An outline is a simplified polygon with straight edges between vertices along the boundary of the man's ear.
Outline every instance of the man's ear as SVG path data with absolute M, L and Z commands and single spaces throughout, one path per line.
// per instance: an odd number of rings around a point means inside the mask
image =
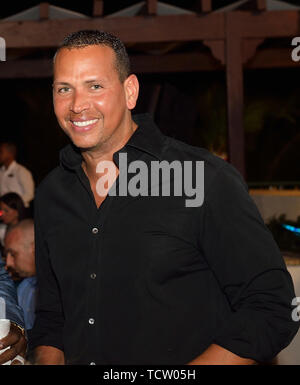
M 136 106 L 137 98 L 138 100 L 139 88 L 139 83 L 137 78 L 136 75 L 132 74 L 124 81 L 124 85 L 126 96 L 126 100 L 128 109 L 131 110 Z

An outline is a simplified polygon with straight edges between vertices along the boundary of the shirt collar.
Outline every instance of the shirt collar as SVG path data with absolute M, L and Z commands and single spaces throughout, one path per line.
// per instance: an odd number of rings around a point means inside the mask
M 31 277 L 27 277 L 22 280 L 25 281 L 26 279 L 26 282 L 31 284 L 32 286 L 36 285 L 37 281 L 37 277 L 35 276 L 29 276 Z
M 146 113 L 146 114 L 133 115 L 133 120 L 137 123 L 138 127 L 123 148 L 116 153 L 122 152 L 131 147 L 135 148 L 143 152 L 145 152 L 162 161 L 163 150 L 165 141 L 164 140 L 165 136 L 161 132 L 154 122 L 150 114 Z M 63 166 L 74 170 L 81 166 L 82 161 L 82 157 L 79 149 L 71 143 L 61 150 L 60 155 L 60 161 Z
M 15 160 L 8 166 L 8 167 L 6 170 L 4 165 L 1 166 L 1 170 L 2 170 L 7 173 L 11 172 L 15 167 L 17 163 Z
M 165 140 L 164 142 L 165 136 L 161 132 L 154 122 L 150 114 L 146 113 L 147 114 L 134 115 L 133 120 L 137 123 L 138 127 L 124 147 L 133 147 L 147 153 L 160 160 L 162 160 L 163 151 Z

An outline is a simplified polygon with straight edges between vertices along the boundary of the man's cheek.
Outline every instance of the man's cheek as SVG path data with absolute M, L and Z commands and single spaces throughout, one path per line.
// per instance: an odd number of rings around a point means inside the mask
M 97 97 L 97 99 L 93 100 L 95 108 L 97 109 L 97 111 L 102 113 L 105 108 L 106 104 L 107 104 L 104 97 Z

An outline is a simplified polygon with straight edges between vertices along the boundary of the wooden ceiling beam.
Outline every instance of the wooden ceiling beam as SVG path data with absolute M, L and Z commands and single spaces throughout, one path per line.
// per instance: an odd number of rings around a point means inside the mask
M 210 13 L 200 19 L 198 15 L 167 15 L 151 17 L 137 16 L 131 17 L 129 22 L 126 17 L 59 20 L 45 20 L 41 23 L 36 21 L 0 22 L 0 36 L 5 39 L 7 48 L 27 48 L 56 47 L 67 34 L 82 29 L 98 29 L 110 32 L 121 38 L 126 43 L 177 42 L 204 40 L 225 40 L 225 30 L 224 13 Z M 242 38 L 264 38 L 291 37 L 300 36 L 299 11 L 271 11 L 254 14 L 250 12 L 235 11 L 233 17 L 238 18 L 241 28 L 239 32 Z
M 247 64 L 246 62 L 245 68 L 249 69 L 280 68 L 299 68 L 299 62 L 294 62 L 296 61 L 291 60 L 291 48 L 267 48 L 269 49 L 257 50 L 255 55 Z
M 130 56 L 132 65 L 133 72 L 138 74 L 147 73 L 174 73 L 222 70 L 225 68 L 208 53 L 178 53 L 159 56 L 149 55 L 134 55 Z M 6 62 L 0 62 L 0 79 L 25 78 L 46 78 L 52 76 L 52 61 L 43 59 L 29 60 L 10 60 L 8 57 Z M 299 63 L 291 60 L 291 48 L 270 48 L 268 49 L 258 50 L 254 58 L 244 65 L 244 69 L 290 68 L 299 68 Z
M 243 38 L 279 38 L 299 36 L 300 32 L 300 25 L 299 23 L 300 11 L 270 11 L 254 14 L 250 12 L 234 11 L 235 16 L 234 17 L 239 19 L 240 28 L 240 33 Z
M 210 14 L 202 18 L 197 15 L 171 15 L 151 17 L 138 16 L 130 18 L 130 22 L 127 17 L 80 19 L 56 20 L 47 20 L 42 23 L 34 21 L 18 22 L 4 22 L 0 23 L 0 36 L 5 38 L 7 48 L 27 48 L 56 47 L 66 35 L 77 30 L 88 29 L 98 29 L 107 31 L 116 35 L 125 43 L 177 42 L 181 42 L 208 39 L 224 39 L 224 18 L 222 14 Z
M 160 55 L 135 55 L 131 56 L 132 70 L 136 73 L 165 73 L 188 72 L 222 70 L 223 66 L 209 54 L 205 53 L 172 53 L 174 54 Z
M 183 54 L 171 54 L 158 56 L 150 55 L 136 55 L 130 56 L 133 72 L 138 74 L 145 73 L 166 73 L 183 72 L 204 71 L 221 70 L 223 67 L 207 53 L 185 53 Z M 22 59 L 10 61 L 8 57 L 6 62 L 0 63 L 0 78 L 43 78 L 52 76 L 52 61 L 43 59 L 31 60 Z
M 6 62 L 0 62 L 0 79 L 26 79 L 43 78 L 52 77 L 52 60 L 35 59 L 37 60 L 11 60 L 10 61 L 8 57 Z

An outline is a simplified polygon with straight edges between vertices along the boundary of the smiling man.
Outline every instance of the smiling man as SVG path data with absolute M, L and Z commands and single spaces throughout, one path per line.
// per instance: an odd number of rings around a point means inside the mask
M 292 281 L 277 247 L 247 192 L 247 187 L 237 171 L 227 163 L 201 148 L 192 147 L 163 135 L 148 115 L 132 116 L 131 112 L 136 104 L 139 88 L 137 77 L 130 72 L 129 60 L 123 43 L 116 37 L 102 31 L 79 31 L 68 36 L 55 54 L 53 92 L 54 108 L 59 124 L 72 142 L 60 152 L 60 164 L 39 186 L 35 202 L 36 265 L 39 291 L 35 322 L 29 346 L 35 348 L 37 364 L 248 364 L 271 359 L 290 342 L 298 329 L 298 323 L 292 320 L 292 301 L 295 296 Z M 113 164 L 115 188 L 123 183 L 118 162 L 122 153 L 130 163 L 139 160 L 139 167 L 151 167 L 151 162 L 204 162 L 204 202 L 198 207 L 185 207 L 186 194 L 154 195 L 98 195 L 97 182 L 105 171 L 97 172 L 99 163 Z M 176 176 L 162 181 L 174 185 Z

